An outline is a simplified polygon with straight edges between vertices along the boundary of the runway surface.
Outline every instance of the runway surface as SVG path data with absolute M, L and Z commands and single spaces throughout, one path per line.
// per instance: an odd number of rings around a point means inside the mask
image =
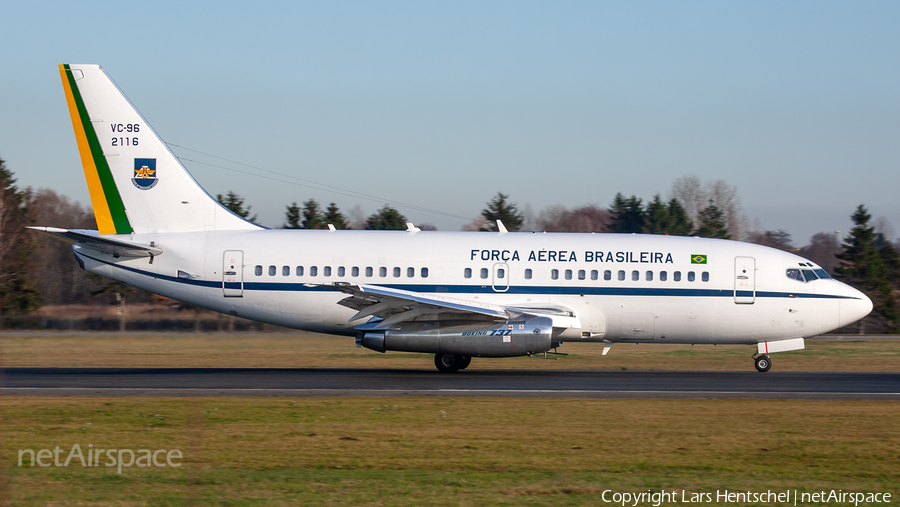
M 569 398 L 707 398 L 900 400 L 900 373 L 718 372 L 481 370 L 470 370 L 448 375 L 426 370 L 325 369 L 161 368 L 10 368 L 0 371 L 0 394 L 8 396 L 259 396 L 267 397 L 356 396 L 478 396 Z

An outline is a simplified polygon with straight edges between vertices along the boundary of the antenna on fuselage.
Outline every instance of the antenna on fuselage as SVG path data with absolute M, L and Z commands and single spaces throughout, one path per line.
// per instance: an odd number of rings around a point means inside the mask
M 497 226 L 499 234 L 502 235 L 508 233 L 507 229 L 504 225 L 501 220 L 498 219 L 496 222 L 497 222 Z

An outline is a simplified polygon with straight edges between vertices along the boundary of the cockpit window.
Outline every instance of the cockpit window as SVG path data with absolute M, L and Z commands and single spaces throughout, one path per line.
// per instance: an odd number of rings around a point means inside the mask
M 828 273 L 823 269 L 819 268 L 813 270 L 816 275 L 821 279 L 831 279 L 830 275 L 828 275 Z
M 818 278 L 812 270 L 802 270 L 802 273 L 806 281 L 809 282 L 813 281 L 818 279 Z
M 791 268 L 786 270 L 786 275 L 788 278 L 803 282 L 804 280 L 800 270 L 795 268 Z

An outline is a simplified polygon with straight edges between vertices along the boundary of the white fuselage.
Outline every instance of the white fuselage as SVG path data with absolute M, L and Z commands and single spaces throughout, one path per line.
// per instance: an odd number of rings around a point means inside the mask
M 122 235 L 133 242 L 155 245 L 164 252 L 153 258 L 118 258 L 78 245 L 75 250 L 88 271 L 204 308 L 286 327 L 340 334 L 356 334 L 354 327 L 366 320 L 348 321 L 357 312 L 336 304 L 347 296 L 322 286 L 339 282 L 382 286 L 425 294 L 435 294 L 500 305 L 533 305 L 550 303 L 572 309 L 573 317 L 559 341 L 582 341 L 749 344 L 817 335 L 856 321 L 871 310 L 871 302 L 861 292 L 831 278 L 806 282 L 786 277 L 787 269 L 813 269 L 806 259 L 775 249 L 741 242 L 672 236 L 600 234 L 257 230 L 253 231 Z M 696 255 L 706 259 L 704 264 L 691 262 Z

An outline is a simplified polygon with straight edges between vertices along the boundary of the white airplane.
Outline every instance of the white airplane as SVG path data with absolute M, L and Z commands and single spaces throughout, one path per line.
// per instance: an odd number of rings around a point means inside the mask
M 198 184 L 101 67 L 94 65 L 60 65 L 60 71 L 99 231 L 35 227 L 71 242 L 79 265 L 90 272 L 181 301 L 231 315 L 292 328 L 357 337 L 357 345 L 377 351 L 402 351 L 434 354 L 437 370 L 450 373 L 468 367 L 472 357 L 504 357 L 555 353 L 563 342 L 603 342 L 605 355 L 613 343 L 755 344 L 755 367 L 763 373 L 771 367 L 770 353 L 804 349 L 804 338 L 843 327 L 868 315 L 872 301 L 859 291 L 830 277 L 823 269 L 803 257 L 767 247 L 735 241 L 654 235 L 507 232 L 498 221 L 499 232 L 424 232 L 409 223 L 407 231 L 275 230 L 250 223 L 223 207 Z

